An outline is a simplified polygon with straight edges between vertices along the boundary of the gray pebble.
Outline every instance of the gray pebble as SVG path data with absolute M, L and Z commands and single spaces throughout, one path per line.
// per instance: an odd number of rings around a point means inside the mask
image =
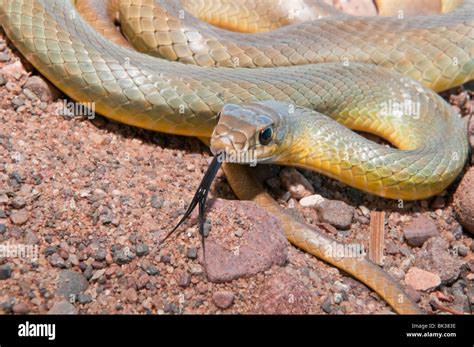
M 191 282 L 191 276 L 188 272 L 184 272 L 180 277 L 178 283 L 179 286 L 183 288 L 188 288 Z
M 0 234 L 4 234 L 6 232 L 6 228 L 5 224 L 0 223 Z
M 1 265 L 0 268 L 0 280 L 4 280 L 10 278 L 12 273 L 12 271 L 11 267 L 7 264 L 5 265 Z
M 159 271 L 156 266 L 152 265 L 148 267 L 147 266 L 146 270 L 145 270 L 147 274 L 152 276 L 160 274 L 159 273 Z
M 10 60 L 10 55 L 6 53 L 2 52 L 0 54 L 0 62 L 6 62 Z
M 210 220 L 206 220 L 203 226 L 203 233 L 204 237 L 206 237 L 210 234 L 211 228 L 211 222 Z
M 26 206 L 26 201 L 23 197 L 17 196 L 11 202 L 11 206 L 15 209 L 20 209 Z
M 196 259 L 197 257 L 197 248 L 195 247 L 190 247 L 187 249 L 187 253 L 186 256 L 190 259 Z
M 73 295 L 76 297 L 78 294 L 84 291 L 88 288 L 88 284 L 87 280 L 82 273 L 74 271 L 68 270 L 62 270 L 59 274 L 57 293 L 57 295 L 62 296 L 68 299 Z
M 114 262 L 120 265 L 126 264 L 126 263 L 130 262 L 130 260 L 126 253 L 122 249 L 118 249 L 113 252 L 113 258 Z
M 137 245 L 136 250 L 136 255 L 140 257 L 143 256 L 147 255 L 149 252 L 149 247 L 145 244 L 143 243 L 141 243 Z
M 102 261 L 105 260 L 107 253 L 105 249 L 101 248 L 94 253 L 92 257 L 96 260 L 98 261 Z
M 0 218 L 6 218 L 7 217 L 6 213 L 3 209 L 1 210 L 0 211 Z
M 64 260 L 58 253 L 53 253 L 55 254 L 52 254 L 50 259 L 50 263 L 53 267 L 64 268 L 66 267 L 66 264 Z
M 79 303 L 82 304 L 86 304 L 92 302 L 92 298 L 91 296 L 86 294 L 80 293 L 77 297 Z
M 58 315 L 65 314 L 77 314 L 77 310 L 76 309 L 69 301 L 65 300 L 62 301 L 54 304 L 52 308 L 48 311 L 48 314 L 54 314 Z
M 332 299 L 328 298 L 322 303 L 321 307 L 323 310 L 325 312 L 329 314 L 331 313 L 333 309 L 332 305 L 331 300 Z
M 2 86 L 6 85 L 7 81 L 5 77 L 2 75 L 0 75 L 0 86 Z
M 156 195 L 153 195 L 151 198 L 151 206 L 156 209 L 159 209 L 163 207 L 164 201 L 163 199 Z
M 20 97 L 16 96 L 11 101 L 12 106 L 16 109 L 24 105 L 25 103 L 24 99 Z
M 464 257 L 468 255 L 469 249 L 468 247 L 463 244 L 459 245 L 457 249 L 459 256 L 460 256 Z
M 48 246 L 48 248 L 47 246 L 43 252 L 45 256 L 48 256 L 53 254 L 57 252 L 57 247 L 55 246 Z

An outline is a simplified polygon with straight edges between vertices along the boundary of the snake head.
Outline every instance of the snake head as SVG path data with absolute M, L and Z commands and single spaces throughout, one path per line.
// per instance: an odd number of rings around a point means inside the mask
M 221 156 L 221 160 L 226 162 L 247 163 L 253 164 L 272 161 L 277 153 L 279 145 L 284 135 L 282 128 L 283 118 L 278 110 L 282 103 L 272 101 L 247 104 L 246 105 L 226 104 L 218 115 L 218 123 L 213 132 L 210 143 L 210 148 L 213 154 Z

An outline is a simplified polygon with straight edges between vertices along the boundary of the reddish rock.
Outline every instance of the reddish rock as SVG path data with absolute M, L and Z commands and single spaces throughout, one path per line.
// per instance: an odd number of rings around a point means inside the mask
M 467 173 L 465 174 L 454 195 L 453 202 L 454 200 L 454 206 L 459 223 L 464 227 L 464 229 L 474 234 L 474 167 L 471 167 Z
M 218 308 L 225 309 L 229 308 L 233 303 L 234 301 L 234 295 L 232 292 L 228 291 L 218 291 L 213 294 L 212 299 L 213 302 Z
M 310 313 L 310 309 L 313 301 L 310 290 L 298 279 L 292 276 L 285 271 L 281 271 L 267 278 L 265 282 L 261 287 L 257 295 L 258 301 L 255 313 L 264 314 L 305 314 Z
M 4 66 L 1 70 L 1 74 L 5 76 L 5 77 L 9 77 L 18 80 L 23 75 L 27 73 L 23 64 L 19 61 L 19 60 L 15 62 Z
M 287 167 L 280 171 L 280 178 L 282 186 L 290 193 L 292 197 L 298 200 L 310 195 L 314 194 L 314 189 L 309 181 L 298 171 L 294 168 Z
M 12 309 L 13 313 L 18 314 L 25 314 L 29 313 L 30 309 L 29 309 L 28 305 L 25 304 L 20 302 L 13 305 Z
M 48 314 L 58 315 L 69 314 L 76 314 L 78 313 L 76 308 L 68 301 L 67 300 L 63 300 L 54 304 L 52 308 L 48 311 Z
M 20 209 L 22 210 L 15 211 L 11 213 L 10 218 L 13 223 L 17 225 L 22 225 L 26 223 L 29 217 L 29 216 L 28 212 L 24 209 Z
M 404 236 L 408 244 L 415 247 L 419 247 L 423 245 L 429 238 L 439 236 L 438 228 L 434 221 L 428 218 L 424 217 L 414 218 L 411 222 L 404 226 Z
M 39 76 L 30 76 L 27 81 L 23 87 L 24 89 L 28 89 L 36 95 L 41 101 L 46 102 L 50 102 L 57 98 L 60 94 L 58 90 L 52 85 L 41 77 Z
M 414 266 L 438 275 L 440 277 L 443 284 L 448 284 L 454 282 L 459 276 L 461 267 L 463 263 L 457 256 L 455 256 L 450 252 L 449 243 L 440 237 L 434 237 L 425 242 L 420 253 L 418 253 L 415 261 Z
M 353 207 L 341 201 L 335 200 L 326 200 L 316 207 L 319 215 L 321 222 L 330 224 L 339 229 L 344 230 L 349 229 L 352 223 L 355 211 Z
M 213 222 L 210 234 L 206 239 L 205 266 L 208 279 L 213 282 L 225 282 L 241 277 L 250 276 L 266 270 L 275 264 L 282 265 L 287 261 L 288 242 L 278 220 L 252 202 L 246 201 L 234 201 L 219 199 L 213 199 L 208 202 L 208 218 Z M 241 237 L 236 237 L 233 232 L 238 228 L 246 228 Z M 200 261 L 204 265 L 201 249 L 200 251 Z M 218 224 L 214 223 L 219 220 Z
M 408 271 L 405 277 L 406 284 L 416 290 L 426 291 L 431 290 L 437 287 L 441 284 L 441 278 L 436 274 L 420 269 L 416 267 L 411 267 Z

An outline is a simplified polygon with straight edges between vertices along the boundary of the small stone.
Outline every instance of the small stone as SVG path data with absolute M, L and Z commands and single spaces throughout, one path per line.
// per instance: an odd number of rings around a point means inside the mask
M 290 192 L 291 196 L 296 199 L 299 200 L 307 196 L 314 194 L 314 189 L 308 180 L 298 171 L 294 168 L 290 167 L 287 167 L 280 171 L 280 178 L 282 185 L 286 190 Z
M 335 200 L 326 200 L 317 207 L 319 217 L 323 223 L 327 223 L 339 229 L 346 230 L 350 228 L 354 216 L 355 210 L 353 207 L 341 201 Z
M 4 234 L 6 231 L 6 225 L 1 223 L 0 224 L 0 234 Z
M 226 309 L 230 307 L 233 304 L 234 300 L 234 295 L 232 292 L 228 291 L 218 291 L 213 294 L 212 299 L 213 302 L 215 306 L 222 309 Z
M 147 267 L 145 271 L 146 271 L 147 274 L 152 276 L 160 274 L 159 273 L 159 271 L 157 267 L 153 265 L 151 265 Z
M 5 62 L 9 61 L 11 57 L 10 56 L 9 54 L 2 52 L 0 52 L 0 62 Z
M 34 232 L 30 230 L 29 229 L 26 233 L 25 238 L 25 243 L 31 245 L 33 245 L 39 243 L 39 239 L 35 232 Z
M 460 256 L 464 257 L 468 255 L 469 249 L 468 247 L 463 244 L 461 244 L 457 246 L 457 251 L 459 255 Z
M 22 302 L 18 303 L 17 303 L 12 306 L 12 312 L 16 314 L 20 314 L 23 315 L 29 313 L 30 310 L 28 306 L 24 303 L 20 303 Z
M 135 289 L 134 288 L 130 288 L 125 291 L 125 297 L 128 302 L 132 303 L 136 303 L 138 300 L 138 295 Z
M 0 87 L 1 87 L 5 86 L 8 81 L 7 80 L 4 76 L 0 74 Z
M 131 261 L 130 260 L 128 256 L 126 255 L 125 251 L 121 249 L 118 249 L 113 252 L 113 258 L 114 262 L 120 265 L 126 264 Z
M 23 197 L 17 196 L 11 202 L 11 206 L 15 209 L 20 209 L 26 206 L 26 201 Z
M 21 97 L 17 96 L 13 98 L 12 98 L 11 102 L 12 106 L 16 109 L 24 105 L 25 103 L 24 99 Z
M 98 270 L 94 273 L 90 279 L 91 282 L 94 281 L 98 280 L 105 274 L 107 270 L 105 269 L 100 269 Z
M 208 220 L 207 219 L 204 223 L 203 228 L 203 236 L 205 237 L 209 236 L 211 229 L 211 222 Z
M 64 300 L 54 304 L 52 308 L 48 311 L 48 314 L 58 315 L 67 314 L 77 314 L 77 310 L 69 301 L 65 300 Z
M 405 276 L 405 282 L 414 289 L 417 290 L 426 291 L 431 290 L 437 287 L 441 284 L 441 279 L 438 275 L 421 269 L 416 267 L 410 268 Z
M 149 247 L 145 244 L 143 243 L 139 243 L 136 248 L 136 252 L 137 256 L 141 257 L 147 255 L 149 252 Z
M 320 195 L 316 194 L 312 194 L 314 195 L 310 195 L 303 198 L 299 201 L 300 205 L 304 207 L 313 207 L 318 206 L 324 202 L 325 200 L 325 198 Z
M 50 260 L 50 264 L 54 267 L 63 268 L 67 267 L 66 266 L 64 259 L 57 253 L 55 253 L 51 255 Z
M 98 145 L 102 145 L 104 142 L 104 137 L 101 135 L 97 133 L 91 133 L 90 135 L 89 133 L 89 138 L 94 144 Z
M 30 76 L 27 81 L 23 87 L 29 90 L 35 94 L 41 101 L 46 102 L 51 102 L 59 96 L 59 91 L 51 84 L 39 76 Z
M 28 220 L 29 219 L 29 215 L 27 211 L 24 209 L 20 209 L 22 210 L 18 210 L 11 213 L 10 218 L 12 222 L 13 223 L 17 225 L 21 225 L 25 224 Z
M 333 308 L 332 303 L 330 298 L 328 298 L 322 303 L 321 307 L 324 312 L 328 314 L 330 314 L 332 312 Z
M 468 171 L 464 176 L 455 193 L 453 197 L 453 203 L 454 207 L 459 223 L 463 226 L 465 230 L 473 234 L 474 234 L 474 167 L 471 167 Z
M 1 265 L 0 268 L 0 280 L 3 280 L 7 279 L 11 277 L 12 271 L 10 266 L 6 264 L 7 265 Z
M 178 283 L 179 286 L 183 288 L 188 288 L 191 282 L 191 275 L 187 272 L 183 272 L 180 277 Z
M 91 296 L 86 294 L 80 293 L 77 297 L 79 303 L 82 304 L 86 304 L 92 302 L 92 298 Z
M 157 195 L 153 195 L 151 198 L 151 206 L 156 209 L 159 209 L 163 207 L 164 201 L 164 200 Z
M 194 259 L 192 260 L 196 259 L 198 254 L 197 249 L 196 247 L 190 247 L 187 249 L 187 253 L 186 256 L 190 259 Z
M 101 248 L 94 253 L 92 257 L 96 260 L 99 261 L 104 261 L 107 255 L 107 251 L 105 249 Z
M 239 228 L 240 229 L 237 229 L 234 233 L 235 236 L 239 238 L 240 238 L 244 235 L 244 231 L 243 230 Z
M 57 252 L 57 247 L 55 246 L 48 246 L 48 248 L 47 246 L 43 252 L 44 255 L 47 256 L 51 255 Z
M 74 271 L 68 270 L 62 270 L 59 274 L 58 284 L 57 295 L 65 297 L 65 298 L 70 300 L 71 296 L 77 297 L 78 294 L 85 291 L 88 287 L 88 282 L 82 273 Z
M 414 218 L 411 222 L 404 226 L 404 236 L 408 244 L 414 247 L 419 247 L 423 245 L 429 238 L 439 236 L 438 229 L 435 222 L 425 217 L 421 216 L 421 217 Z

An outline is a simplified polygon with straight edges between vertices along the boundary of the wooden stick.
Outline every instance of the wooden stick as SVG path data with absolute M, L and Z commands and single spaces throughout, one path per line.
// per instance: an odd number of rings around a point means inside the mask
M 371 261 L 379 265 L 383 265 L 384 239 L 384 228 L 385 212 L 371 211 L 370 217 L 370 232 L 369 249 L 368 256 Z

